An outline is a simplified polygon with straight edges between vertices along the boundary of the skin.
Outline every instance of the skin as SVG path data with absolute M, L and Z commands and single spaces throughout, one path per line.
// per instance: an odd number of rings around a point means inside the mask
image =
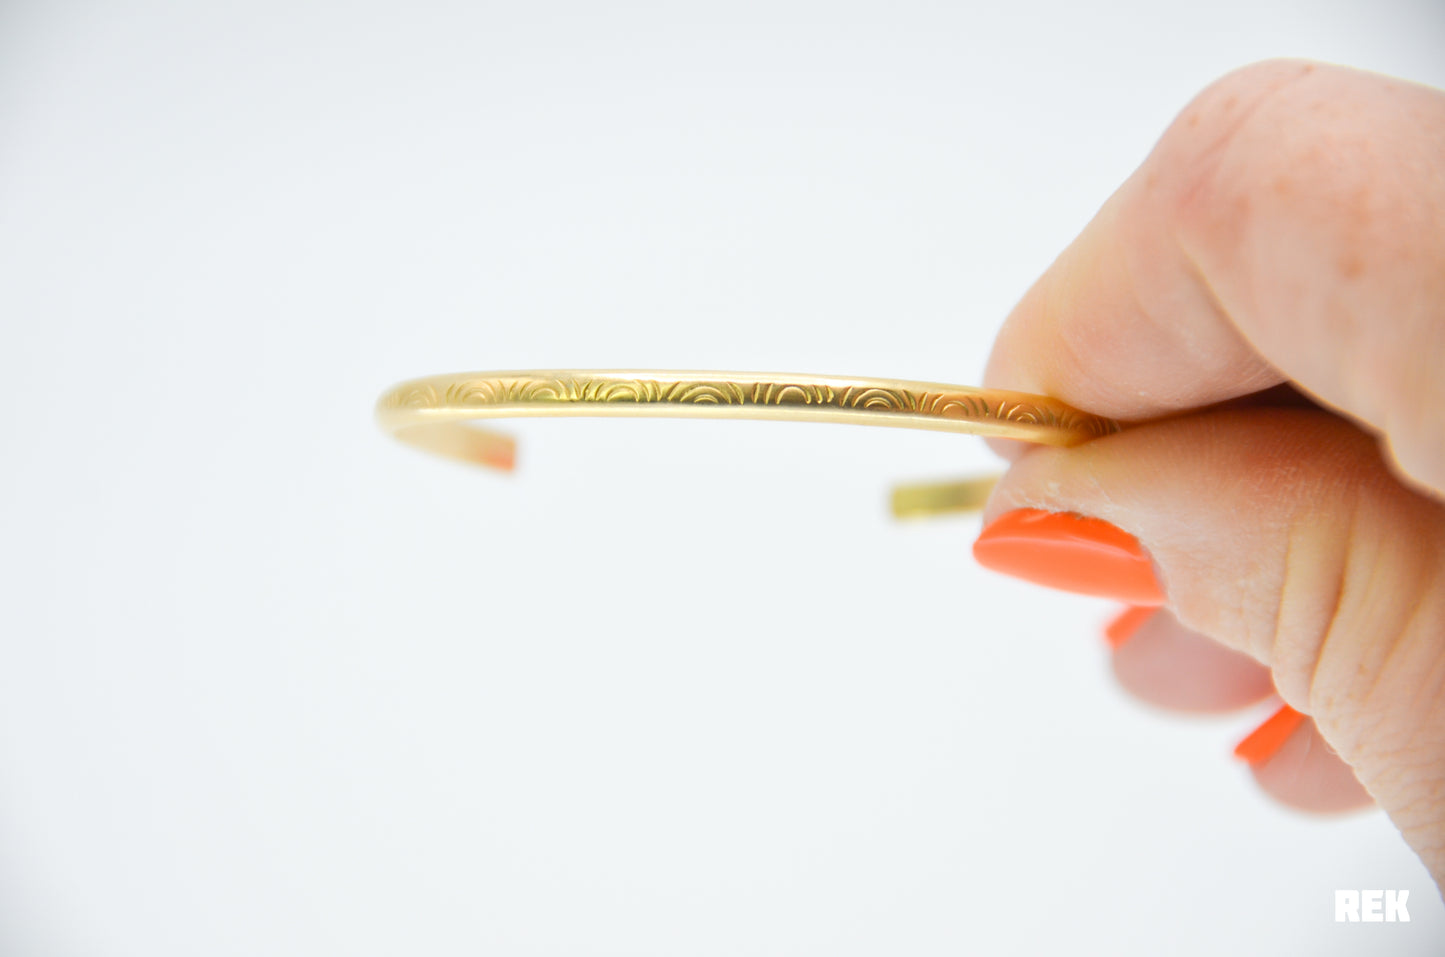
M 1264 789 L 1287 804 L 1323 812 L 1378 803 L 1445 887 L 1445 93 L 1384 76 L 1302 61 L 1269 61 L 1229 74 L 1204 91 L 1175 121 L 1148 158 L 1028 293 L 1001 330 L 984 379 L 988 386 L 1049 394 L 1086 410 L 1132 423 L 1124 432 L 1068 450 L 995 444 L 1013 463 L 986 510 L 986 522 L 1019 507 L 1071 512 L 1106 520 L 1138 537 L 1153 562 L 1168 603 L 1116 652 L 1115 671 L 1126 687 L 1152 703 L 1189 710 L 1222 710 L 1258 701 L 1273 690 L 1310 719 L 1255 775 Z

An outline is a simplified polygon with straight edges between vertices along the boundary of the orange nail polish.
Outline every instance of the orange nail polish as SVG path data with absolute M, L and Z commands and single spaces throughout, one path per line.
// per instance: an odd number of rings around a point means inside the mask
M 1234 755 L 1246 761 L 1252 766 L 1258 766 L 1266 762 L 1275 755 L 1304 720 L 1306 716 L 1285 704 L 1276 712 L 1236 746 Z
M 1062 513 L 1023 509 L 1005 513 L 984 529 L 972 548 L 975 558 L 984 567 L 1053 588 L 1114 599 L 1141 606 L 1163 605 L 1164 595 L 1154 575 L 1151 562 L 1136 539 L 1120 529 L 1101 520 Z
M 1105 637 L 1111 648 L 1116 650 L 1134 635 L 1144 622 L 1154 615 L 1157 609 L 1149 606 L 1137 606 L 1126 609 L 1105 627 Z

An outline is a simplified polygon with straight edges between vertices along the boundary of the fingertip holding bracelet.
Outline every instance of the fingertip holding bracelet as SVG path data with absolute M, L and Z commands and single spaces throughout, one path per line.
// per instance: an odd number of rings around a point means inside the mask
M 514 468 L 516 443 L 510 436 L 468 425 L 469 420 L 497 418 L 618 416 L 810 421 L 947 431 L 1067 447 L 1120 430 L 1117 422 L 1077 410 L 1048 396 L 920 381 L 785 373 L 653 370 L 540 370 L 457 373 L 405 381 L 382 394 L 376 405 L 377 422 L 400 441 L 437 455 L 503 470 Z M 915 484 L 895 488 L 891 508 L 897 518 L 973 510 L 982 506 L 997 479 L 989 477 L 958 482 Z

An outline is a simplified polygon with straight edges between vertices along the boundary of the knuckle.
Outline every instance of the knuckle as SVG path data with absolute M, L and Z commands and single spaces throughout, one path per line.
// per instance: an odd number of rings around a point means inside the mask
M 1320 176 L 1331 172 L 1322 159 L 1315 136 L 1297 130 L 1300 101 L 1310 95 L 1301 91 L 1320 68 L 1316 64 L 1293 61 L 1267 61 L 1228 74 L 1201 93 L 1169 128 L 1154 158 L 1167 191 L 1164 200 L 1182 245 L 1206 261 L 1215 260 L 1221 252 L 1237 248 L 1256 223 L 1261 209 L 1291 199 L 1297 201 L 1318 194 Z

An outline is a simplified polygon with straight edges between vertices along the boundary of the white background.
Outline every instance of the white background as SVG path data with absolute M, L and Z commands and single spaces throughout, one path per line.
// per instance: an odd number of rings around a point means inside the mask
M 75 957 L 191 955 L 712 955 L 1038 953 L 1435 953 L 1445 938 L 1445 910 L 1428 876 L 1382 814 L 1315 820 L 1267 803 L 1229 751 L 1266 711 L 1208 720 L 1169 717 L 1134 703 L 1113 685 L 1098 628 L 1113 608 L 1003 580 L 971 563 L 976 519 L 894 525 L 884 511 L 888 483 L 993 468 L 983 444 L 967 437 L 795 424 L 580 420 L 525 423 L 518 473 L 508 478 L 428 458 L 390 442 L 370 422 L 372 401 L 396 379 L 462 369 L 632 367 L 785 370 L 976 382 L 1001 318 L 1199 89 L 1226 70 L 1269 55 L 1312 55 L 1445 85 L 1445 5 L 1392 2 L 970 3 L 27 3 L 0 7 L 0 724 L 0 955 Z M 1411 925 L 1334 925 L 1334 888 L 1409 889 Z

